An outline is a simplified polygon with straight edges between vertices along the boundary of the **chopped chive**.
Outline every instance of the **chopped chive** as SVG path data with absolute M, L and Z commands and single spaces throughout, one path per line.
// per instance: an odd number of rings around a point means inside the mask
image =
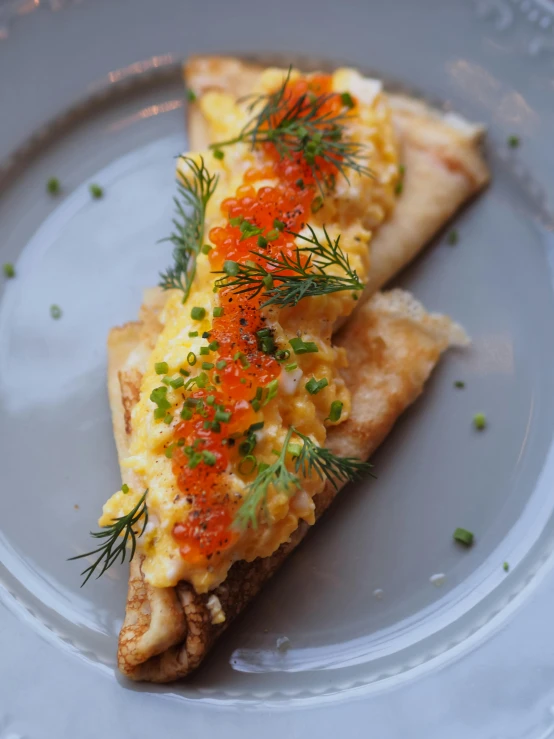
M 175 446 L 175 444 L 171 444 L 165 449 L 165 453 L 164 451 L 166 457 L 171 459 L 173 455 L 173 451 Z
M 302 446 L 298 443 L 290 442 L 287 447 L 287 452 L 291 454 L 294 457 L 298 457 L 300 454 L 302 450 Z
M 516 135 L 510 135 L 507 140 L 507 142 L 510 148 L 515 148 L 519 147 L 520 143 L 520 138 Z
M 204 430 L 208 430 L 211 429 L 212 425 L 212 422 L 207 420 L 203 422 L 203 428 Z
M 460 380 L 456 380 L 454 383 L 454 387 L 458 388 L 460 389 L 465 387 L 465 382 Z
M 215 402 L 215 396 L 213 395 L 209 395 L 206 399 L 206 404 L 210 406 L 213 406 Z
M 180 413 L 180 415 L 181 419 L 186 420 L 190 420 L 192 417 L 193 413 L 191 409 L 187 407 L 184 406 Z
M 201 248 L 201 252 L 206 255 L 209 254 L 212 249 L 212 246 L 209 244 L 204 244 Z
M 198 337 L 199 334 L 198 331 L 192 331 L 188 333 L 188 336 L 191 338 Z
M 169 384 L 173 389 L 177 389 L 183 386 L 184 384 L 184 378 L 181 376 L 175 378 L 170 380 Z
M 481 431 L 485 429 L 487 423 L 485 415 L 482 413 L 478 413 L 474 415 L 473 422 L 474 426 L 477 430 Z
M 314 214 L 318 212 L 323 206 L 323 198 L 319 195 L 317 196 L 316 196 L 312 202 L 311 207 L 311 212 Z
M 246 384 L 247 381 L 246 378 L 242 377 L 244 378 L 240 378 L 239 382 L 242 384 Z
M 266 238 L 264 236 L 260 235 L 259 237 L 258 235 L 257 243 L 260 248 L 265 249 L 267 246 L 268 242 Z
M 206 312 L 205 308 L 197 306 L 193 307 L 190 314 L 192 319 L 195 320 L 201 320 L 205 318 Z
M 230 218 L 229 221 L 230 225 L 234 227 L 240 226 L 245 217 L 242 216 L 237 216 L 239 217 Z
M 180 368 L 179 371 L 180 374 L 185 377 L 189 377 L 190 376 L 190 372 L 182 368 Z
M 187 357 L 187 361 L 190 366 L 194 366 L 196 364 L 197 360 L 195 353 L 191 351 L 191 352 L 188 353 Z
M 447 243 L 452 246 L 457 244 L 459 240 L 458 230 L 454 229 L 448 235 L 447 239 Z
M 227 365 L 227 361 L 225 360 L 218 360 L 215 365 L 216 369 L 220 370 L 224 369 Z
M 214 363 L 210 362 L 202 362 L 201 368 L 204 370 L 210 370 L 214 368 Z
M 463 528 L 456 528 L 453 534 L 454 540 L 468 547 L 472 546 L 474 539 L 474 534 L 471 532 Z
M 291 372 L 297 369 L 298 368 L 298 364 L 295 362 L 293 363 L 291 363 L 285 366 L 285 371 L 287 372 Z
M 268 391 L 267 395 L 262 405 L 266 405 L 277 395 L 279 382 L 278 379 L 274 379 L 266 386 L 266 390 Z
M 202 334 L 202 338 L 205 339 L 209 339 L 210 337 L 210 332 L 208 331 L 204 331 Z
M 201 399 L 195 398 L 187 398 L 185 402 L 185 405 L 190 408 L 198 408 L 202 403 Z
M 509 564 L 506 560 L 503 564 L 503 570 L 506 572 L 508 572 L 510 568 Z
M 222 307 L 214 307 L 213 310 L 213 316 L 216 317 L 221 317 L 224 313 L 224 308 Z
M 166 409 L 161 407 L 159 407 L 154 410 L 154 419 L 159 420 L 165 417 L 166 413 Z
M 210 354 L 210 351 L 209 346 L 204 346 L 200 347 L 199 353 L 201 356 L 205 356 Z
M 219 149 L 215 149 L 213 152 L 213 155 L 215 159 L 219 160 L 223 160 L 225 155 L 224 151 Z
M 50 306 L 50 314 L 53 319 L 58 320 L 62 315 L 62 311 L 61 309 L 58 305 L 54 304 Z
M 328 386 L 328 382 L 327 378 L 323 378 L 319 381 L 312 377 L 305 385 L 306 390 L 312 395 L 319 393 L 322 389 Z
M 269 241 L 275 241 L 279 236 L 279 231 L 276 229 L 271 229 L 266 235 L 266 239 Z
M 219 343 L 216 341 L 212 341 L 209 345 L 209 349 L 212 351 L 216 351 L 219 347 Z
M 254 398 L 251 402 L 252 408 L 253 406 L 254 411 L 258 412 L 261 408 L 261 403 L 259 400 L 255 399 Z
M 94 199 L 100 199 L 104 196 L 104 191 L 102 187 L 95 183 L 93 183 L 89 185 L 89 191 L 91 195 Z
M 261 429 L 264 427 L 265 423 L 264 421 L 262 421 L 251 424 L 248 430 L 249 434 Z
M 275 217 L 273 224 L 274 228 L 280 231 L 284 230 L 286 225 L 284 222 L 276 218 Z
M 298 188 L 302 190 L 303 190 L 305 186 L 304 183 L 303 179 L 299 178 L 295 183 Z
M 188 102 L 193 103 L 197 100 L 197 96 L 195 92 L 191 89 L 187 89 L 186 93 Z
M 206 386 L 208 380 L 208 376 L 204 371 L 197 376 L 196 381 L 197 386 L 202 389 Z
M 160 375 L 162 374 L 164 375 L 168 373 L 169 369 L 167 362 L 159 362 L 155 363 L 155 370 L 156 374 Z
M 288 350 L 277 350 L 275 353 L 275 359 L 280 362 L 286 361 L 290 356 L 290 351 Z
M 353 108 L 355 104 L 353 99 L 350 93 L 348 92 L 343 92 L 340 97 L 341 97 L 341 101 L 343 105 L 349 108 Z
M 216 461 L 216 456 L 214 453 L 207 450 L 203 450 L 205 451 L 202 451 L 202 456 L 203 460 L 207 465 L 211 466 L 215 465 Z
M 160 380 L 167 386 L 169 386 L 171 379 L 168 375 L 166 375 Z
M 230 421 L 231 417 L 232 414 L 223 410 L 218 409 L 215 414 L 214 419 L 217 421 L 227 423 Z
M 7 278 L 11 278 L 15 277 L 15 269 L 12 263 L 5 263 L 3 266 L 3 272 L 5 277 Z
M 237 261 L 229 260 L 225 260 L 223 267 L 223 272 L 230 276 L 235 276 L 239 273 L 240 266 Z
M 300 338 L 293 338 L 288 341 L 292 347 L 295 354 L 315 353 L 319 351 L 316 343 L 311 341 L 305 342 Z
M 404 176 L 406 171 L 406 168 L 404 164 L 400 164 L 398 168 L 399 174 L 402 176 Z
M 163 422 L 168 425 L 172 423 L 173 417 L 169 412 L 165 417 L 164 416 Z
M 324 420 L 330 420 L 331 422 L 335 422 L 339 421 L 342 413 L 343 407 L 343 403 L 337 400 L 332 402 L 328 418 Z
M 123 494 L 127 494 L 129 491 L 129 487 L 127 484 L 123 484 L 121 487 L 121 490 Z
M 61 191 L 61 187 L 59 179 L 55 177 L 52 177 L 48 179 L 46 187 L 48 192 L 52 195 L 57 195 Z
M 251 474 L 256 469 L 257 465 L 257 461 L 255 457 L 251 454 L 247 454 L 240 462 L 237 468 L 240 474 L 247 475 Z
M 402 193 L 403 189 L 403 184 L 402 180 L 399 180 L 396 184 L 395 189 L 394 191 L 396 195 L 400 195 Z

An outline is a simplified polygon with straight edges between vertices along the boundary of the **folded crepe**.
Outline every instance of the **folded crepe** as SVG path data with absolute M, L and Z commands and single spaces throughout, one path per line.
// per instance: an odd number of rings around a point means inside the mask
M 335 345 L 345 350 L 349 364 L 340 371 L 352 398 L 350 417 L 338 426 L 329 428 L 325 446 L 336 455 L 367 459 L 388 434 L 399 415 L 421 394 L 425 382 L 446 348 L 467 342 L 463 330 L 446 317 L 428 314 L 414 298 L 400 290 L 376 294 L 376 290 L 404 267 L 465 201 L 485 184 L 489 176 L 478 149 L 482 130 L 455 118 L 446 118 L 416 101 L 396 96 L 389 96 L 405 169 L 402 194 L 389 220 L 372 228 L 371 267 L 362 302 L 335 339 Z M 271 556 L 234 563 L 223 582 L 207 593 L 197 593 L 189 582 L 181 581 L 174 587 L 152 587 L 143 573 L 143 556 L 137 553 L 131 564 L 125 620 L 119 637 L 118 666 L 130 679 L 166 682 L 186 676 L 198 667 L 217 638 L 241 612 L 304 537 L 310 527 L 302 521 L 296 530 Z M 159 318 L 166 296 L 155 289 L 147 294 L 139 321 L 111 330 L 108 344 L 109 360 L 108 387 L 119 460 L 126 459 L 133 430 L 132 409 L 139 400 L 141 383 L 148 359 L 162 328 Z M 261 69 L 232 59 L 194 58 L 186 67 L 187 85 L 201 101 L 191 107 L 189 132 L 192 149 L 201 150 L 213 140 L 201 110 L 202 96 L 207 90 L 220 89 L 239 97 L 252 91 Z M 316 520 L 329 507 L 337 492 L 329 483 L 314 499 Z M 123 482 L 134 483 L 128 467 L 122 466 Z

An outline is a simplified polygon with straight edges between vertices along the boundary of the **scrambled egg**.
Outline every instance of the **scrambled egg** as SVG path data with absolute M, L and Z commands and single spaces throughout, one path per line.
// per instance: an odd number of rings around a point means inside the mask
M 207 343 L 201 334 L 211 328 L 213 309 L 219 306 L 208 256 L 200 253 L 190 297 L 184 306 L 177 290 L 170 293 L 160 320 L 163 326 L 143 377 L 139 400 L 133 410 L 130 454 L 123 464 L 133 472 L 138 484 L 126 495 L 120 490 L 106 503 L 100 525 L 107 525 L 113 517 L 131 509 L 146 487 L 149 516 L 148 528 L 138 543 L 145 557 L 143 568 L 147 582 L 156 587 L 174 586 L 182 578 L 192 583 L 198 592 L 206 592 L 221 583 L 235 560 L 269 556 L 288 539 L 301 520 L 314 523 L 314 497 L 325 484 L 316 476 L 303 480 L 302 489 L 291 496 L 270 487 L 265 521 L 257 528 L 246 528 L 231 546 L 207 565 L 186 561 L 173 534 L 175 524 L 186 519 L 191 505 L 179 490 L 171 461 L 164 452 L 172 442 L 175 422 L 167 424 L 154 417 L 155 406 L 149 396 L 161 383 L 154 365 L 165 361 L 168 376 L 178 375 L 180 368 L 194 369 L 187 362 L 191 352 L 200 357 L 200 348 Z M 267 322 L 279 347 L 286 347 L 293 336 L 317 343 L 318 352 L 291 356 L 298 366 L 292 372 L 281 371 L 278 395 L 262 409 L 265 426 L 257 432 L 256 458 L 270 463 L 275 461 L 274 449 L 280 449 L 290 425 L 324 447 L 330 406 L 337 399 L 344 405 L 339 423 L 349 418 L 350 396 L 339 371 L 348 363 L 344 350 L 332 346 L 332 328 L 338 317 L 350 314 L 356 302 L 350 290 L 302 300 L 296 307 L 283 309 L 265 308 Z M 373 178 L 349 172 L 349 181 L 338 175 L 335 189 L 309 223 L 321 237 L 324 223 L 332 239 L 341 234 L 340 244 L 363 283 L 370 269 L 369 248 L 372 230 L 382 222 L 393 209 L 398 178 L 398 156 L 389 110 L 378 81 L 365 79 L 353 70 L 341 69 L 333 73 L 333 90 L 340 93 L 348 92 L 357 99 L 356 114 L 347 125 L 346 136 L 365 145 Z M 244 173 L 255 163 L 256 155 L 248 144 L 240 143 L 226 148 L 224 159 L 216 159 L 211 152 L 201 153 L 210 172 L 219 172 L 220 182 L 208 206 L 204 241 L 211 228 L 222 224 L 221 202 L 234 194 L 243 183 Z M 215 141 L 236 137 L 250 117 L 245 105 L 224 92 L 208 92 L 199 102 L 210 129 L 210 140 Z M 223 479 L 231 494 L 241 498 L 250 479 L 235 469 L 227 469 Z M 261 76 L 260 92 L 270 92 L 282 84 L 283 70 L 269 69 Z M 327 386 L 312 396 L 304 386 L 310 377 L 327 378 Z M 168 387 L 167 398 L 175 411 L 182 403 L 182 391 Z M 191 319 L 191 305 L 206 309 L 203 320 Z M 272 179 L 255 182 L 256 189 L 277 184 Z

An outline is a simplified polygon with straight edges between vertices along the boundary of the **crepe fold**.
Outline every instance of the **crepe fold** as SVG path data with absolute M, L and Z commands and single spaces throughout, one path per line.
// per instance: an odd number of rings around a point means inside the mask
M 425 383 L 442 352 L 450 346 L 463 344 L 467 341 L 463 329 L 444 316 L 428 314 L 410 294 L 399 289 L 385 293 L 378 293 L 363 306 L 336 338 L 336 343 L 348 350 L 349 366 L 342 372 L 352 396 L 352 410 L 349 420 L 329 430 L 326 445 L 336 455 L 368 458 L 387 435 L 400 414 L 421 394 Z M 241 561 L 233 565 L 226 580 L 210 593 L 200 595 L 185 581 L 172 588 L 154 588 L 143 578 L 140 555 L 136 555 L 131 564 L 125 620 L 119 637 L 118 662 L 120 670 L 131 679 L 166 682 L 186 676 L 199 665 L 217 638 L 252 599 L 306 535 L 309 526 L 302 522 L 290 539 L 271 556 L 248 563 Z M 112 330 L 109 337 L 109 393 L 119 460 L 125 459 L 132 430 L 131 411 L 138 398 L 142 373 L 149 353 L 161 328 L 155 316 L 163 303 L 163 295 L 152 291 L 143 306 L 141 320 Z M 329 507 L 337 492 L 329 483 L 315 499 L 317 519 Z M 132 485 L 128 470 L 122 467 L 122 478 Z
M 335 337 L 335 343 L 346 348 L 349 366 L 341 372 L 352 395 L 352 412 L 347 421 L 329 429 L 326 445 L 336 455 L 368 458 L 388 434 L 398 417 L 420 394 L 443 350 L 467 342 L 463 330 L 444 316 L 428 314 L 414 298 L 400 290 L 377 294 L 377 290 L 414 258 L 432 236 L 443 227 L 460 206 L 486 184 L 489 174 L 478 149 L 483 129 L 460 120 L 446 117 L 418 102 L 401 96 L 389 96 L 405 169 L 403 192 L 391 218 L 376 230 L 371 241 L 371 271 L 364 295 L 352 317 Z M 271 556 L 248 563 L 240 560 L 232 566 L 225 581 L 209 593 L 200 595 L 185 581 L 172 588 L 154 588 L 144 580 L 139 553 L 131 563 L 125 619 L 119 636 L 118 667 L 131 679 L 165 683 L 187 676 L 198 667 L 218 637 L 242 611 L 306 535 L 309 526 L 302 522 L 289 540 Z M 139 397 L 142 374 L 162 326 L 157 318 L 166 298 L 155 289 L 147 293 L 139 321 L 111 330 L 108 343 L 109 360 L 108 387 L 119 460 L 126 458 L 132 430 L 132 409 Z M 184 68 L 187 85 L 199 95 L 210 89 L 222 89 L 239 97 L 250 93 L 262 68 L 229 58 L 199 57 L 191 59 Z M 199 152 L 210 143 L 210 132 L 197 105 L 189 109 L 189 139 L 192 149 Z M 329 507 L 337 492 L 329 483 L 315 499 L 317 520 Z M 122 466 L 122 480 L 133 486 L 130 471 Z

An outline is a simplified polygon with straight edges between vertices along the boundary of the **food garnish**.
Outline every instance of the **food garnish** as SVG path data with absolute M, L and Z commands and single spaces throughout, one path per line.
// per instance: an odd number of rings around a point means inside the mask
M 469 548 L 474 542 L 474 534 L 470 531 L 464 528 L 456 528 L 453 534 L 453 539 Z
M 447 243 L 452 246 L 457 244 L 459 240 L 458 230 L 454 229 L 448 235 L 447 239 Z
M 487 422 L 485 414 L 481 413 L 476 413 L 473 418 L 473 422 L 475 429 L 481 431 L 486 428 Z
M 461 389 L 465 388 L 465 382 L 461 380 L 456 380 L 454 383 L 454 387 Z
M 102 187 L 95 183 L 93 183 L 89 185 L 89 191 L 91 195 L 94 199 L 100 199 L 104 196 L 104 191 Z
M 310 236 L 300 234 L 285 230 L 288 234 L 305 242 L 310 246 L 299 246 L 291 257 L 285 253 L 274 256 L 257 251 L 252 253 L 260 262 L 248 261 L 242 264 L 228 260 L 224 264 L 222 273 L 227 275 L 216 282 L 216 286 L 229 288 L 239 295 L 245 293 L 249 297 L 264 293 L 265 300 L 261 307 L 275 305 L 283 308 L 297 305 L 303 298 L 324 295 L 345 290 L 360 291 L 364 286 L 360 281 L 355 271 L 351 268 L 348 256 L 340 249 L 340 235 L 333 241 L 323 226 L 324 239 L 320 241 L 314 229 L 308 225 Z M 336 275 L 326 272 L 331 267 L 336 267 L 343 271 L 345 275 Z
M 55 177 L 51 177 L 47 182 L 46 188 L 49 193 L 53 195 L 59 194 L 61 187 L 59 179 Z
M 199 163 L 187 156 L 183 156 L 179 158 L 188 169 L 187 175 L 182 182 L 178 182 L 178 195 L 174 198 L 175 216 L 173 220 L 174 230 L 166 240 L 174 245 L 173 258 L 174 264 L 160 275 L 160 287 L 165 290 L 178 289 L 183 293 L 183 304 L 187 300 L 196 271 L 196 259 L 202 248 L 207 204 L 215 191 L 218 181 L 218 176 L 209 173 L 201 156 Z M 190 213 L 186 212 L 188 208 L 192 209 Z
M 372 176 L 371 170 L 363 163 L 366 153 L 364 145 L 344 137 L 344 128 L 351 117 L 355 102 L 349 93 L 339 95 L 327 92 L 317 94 L 307 88 L 298 93 L 296 84 L 291 80 L 291 67 L 280 88 L 273 92 L 252 97 L 248 110 L 253 116 L 236 137 L 210 145 L 210 149 L 221 153 L 223 148 L 241 142 L 250 142 L 253 147 L 262 144 L 273 144 L 280 158 L 294 159 L 300 153 L 310 169 L 314 179 L 322 189 L 326 174 L 322 162 L 333 165 L 342 176 L 348 180 L 348 169 L 362 175 Z
M 520 143 L 520 138 L 516 135 L 510 135 L 507 140 L 507 142 L 510 148 L 515 148 L 519 147 Z
M 60 307 L 56 304 L 52 304 L 50 307 L 50 314 L 52 318 L 56 320 L 60 319 L 62 315 L 62 311 Z
M 9 279 L 14 278 L 16 273 L 15 270 L 14 265 L 10 263 L 5 263 L 3 266 L 3 272 L 5 277 Z
M 129 513 L 113 519 L 113 524 L 103 527 L 101 531 L 91 532 L 91 536 L 96 539 L 104 540 L 97 548 L 89 552 L 69 558 L 69 560 L 75 560 L 92 556 L 98 553 L 97 559 L 80 574 L 86 576 L 81 586 L 85 585 L 91 576 L 100 568 L 100 570 L 96 576 L 98 578 L 105 572 L 120 558 L 121 563 L 125 562 L 128 553 L 132 560 L 136 547 L 136 539 L 142 535 L 148 522 L 148 512 L 146 504 L 146 497 L 147 489 Z M 128 486 L 126 491 L 122 488 L 122 492 L 128 493 Z M 130 550 L 126 547 L 130 542 Z

